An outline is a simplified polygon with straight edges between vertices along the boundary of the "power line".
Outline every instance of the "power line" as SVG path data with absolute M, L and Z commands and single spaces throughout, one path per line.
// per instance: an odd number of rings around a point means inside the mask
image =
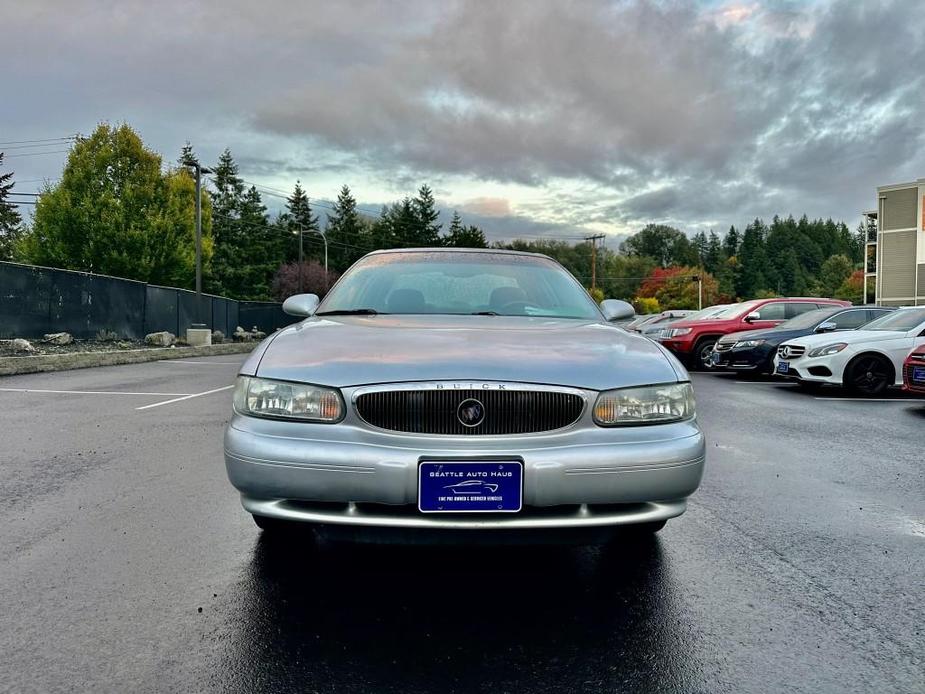
M 64 145 L 74 141 L 72 140 L 66 140 L 64 141 L 52 142 L 41 144 L 27 144 L 11 146 L 3 146 L 4 152 L 14 150 L 32 149 L 31 150 Z
M 0 146 L 13 145 L 27 144 L 59 141 L 74 140 L 78 138 L 80 134 L 76 134 L 61 137 L 40 139 L 16 141 L 8 141 L 0 142 Z
M 22 157 L 27 157 L 43 155 L 52 154 L 66 153 L 72 151 L 69 149 L 65 149 L 61 150 L 45 151 L 37 152 L 23 153 L 4 156 L 4 160 L 6 159 Z

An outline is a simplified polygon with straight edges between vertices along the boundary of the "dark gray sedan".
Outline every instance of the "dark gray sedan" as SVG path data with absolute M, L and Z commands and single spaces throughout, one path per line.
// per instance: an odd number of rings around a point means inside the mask
M 550 258 L 534 254 L 489 250 L 414 249 L 381 251 L 366 255 L 344 274 L 321 303 L 313 294 L 288 298 L 283 309 L 306 319 L 267 338 L 243 365 L 235 388 L 233 416 L 225 432 L 225 459 L 229 478 L 258 525 L 265 530 L 279 530 L 300 522 L 359 539 L 387 537 L 409 542 L 430 535 L 463 540 L 479 531 L 499 539 L 511 534 L 544 540 L 561 533 L 577 541 L 607 539 L 619 527 L 652 533 L 683 512 L 703 473 L 705 450 L 688 373 L 661 345 L 617 328 L 611 322 L 633 316 L 626 302 L 605 301 L 598 307 L 572 275 Z

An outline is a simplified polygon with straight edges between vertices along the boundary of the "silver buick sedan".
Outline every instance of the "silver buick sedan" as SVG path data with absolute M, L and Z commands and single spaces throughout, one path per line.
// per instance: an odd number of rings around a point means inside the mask
M 686 510 L 686 499 L 700 484 L 705 460 L 705 439 L 696 419 L 692 387 L 684 367 L 662 346 L 610 324 L 633 316 L 632 306 L 618 300 L 595 303 L 571 273 L 547 256 L 498 250 L 412 249 L 371 252 L 343 275 L 321 303 L 312 293 L 289 297 L 283 310 L 305 319 L 270 336 L 256 348 L 240 370 L 224 444 L 227 473 L 259 528 L 279 533 L 299 522 L 348 539 L 400 542 L 516 538 L 539 541 L 605 542 L 625 531 L 652 533 Z

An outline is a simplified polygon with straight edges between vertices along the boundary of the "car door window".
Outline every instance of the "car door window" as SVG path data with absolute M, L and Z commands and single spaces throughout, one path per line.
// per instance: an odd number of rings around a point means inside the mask
M 846 311 L 830 318 L 827 322 L 834 322 L 837 330 L 848 330 L 855 329 L 859 327 L 870 320 L 867 310 L 853 310 L 851 311 Z
M 786 304 L 779 302 L 772 303 L 766 304 L 758 308 L 759 320 L 764 321 L 783 321 L 786 317 Z
M 785 314 L 786 318 L 791 318 L 816 309 L 818 308 L 817 304 L 808 302 L 794 302 L 787 304 L 777 304 L 775 305 L 785 307 Z M 764 314 L 762 309 L 762 318 L 764 318 Z

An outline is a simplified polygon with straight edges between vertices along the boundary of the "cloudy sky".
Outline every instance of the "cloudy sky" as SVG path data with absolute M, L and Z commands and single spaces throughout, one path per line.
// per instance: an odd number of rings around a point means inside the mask
M 3 66 L 0 76 L 0 143 L 89 133 L 99 121 L 127 122 L 170 161 L 188 139 L 207 162 L 228 145 L 237 158 L 245 179 L 286 191 L 300 178 L 312 197 L 332 199 L 344 182 L 370 210 L 430 183 L 442 205 L 482 224 L 491 237 L 574 236 L 604 231 L 613 243 L 650 221 L 673 224 L 691 233 L 778 214 L 832 216 L 856 225 L 859 211 L 873 206 L 876 185 L 925 177 L 925 12 L 918 0 L 869 2 L 859 0 L 802 2 L 626 2 L 587 0 L 338 1 L 226 0 L 222 2 L 0 0 Z M 56 179 L 64 156 L 53 142 L 37 148 L 6 144 L 6 170 L 15 169 L 19 191 L 37 190 L 43 178 Z

